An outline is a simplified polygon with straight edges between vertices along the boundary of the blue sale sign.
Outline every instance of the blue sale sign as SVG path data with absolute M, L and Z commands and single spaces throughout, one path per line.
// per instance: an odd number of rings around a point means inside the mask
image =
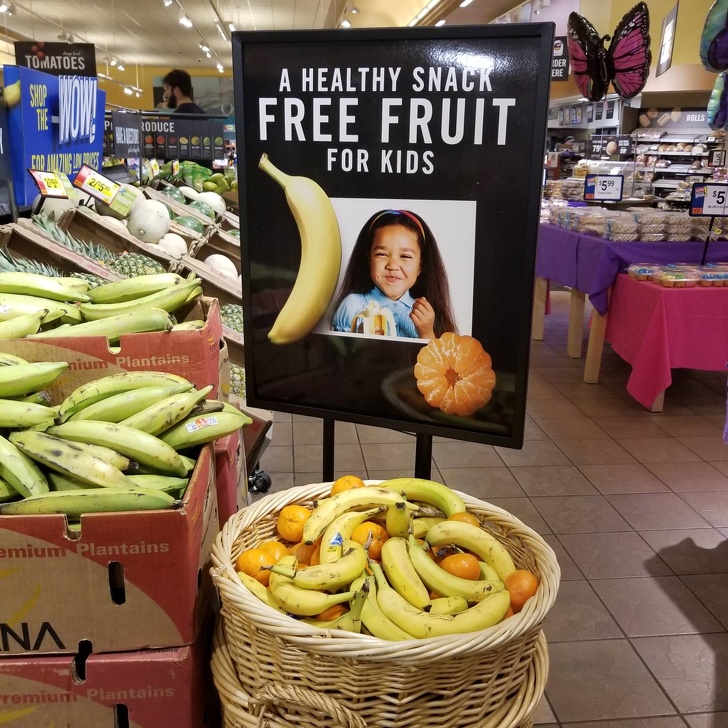
M 18 204 L 29 205 L 39 191 L 27 169 L 64 173 L 72 180 L 84 164 L 100 169 L 102 159 L 105 92 L 98 89 L 96 77 L 83 76 L 56 76 L 18 66 L 4 66 L 5 89 L 17 83 L 20 92 L 11 96 L 16 102 L 8 106 L 8 128 L 10 140 L 13 178 Z

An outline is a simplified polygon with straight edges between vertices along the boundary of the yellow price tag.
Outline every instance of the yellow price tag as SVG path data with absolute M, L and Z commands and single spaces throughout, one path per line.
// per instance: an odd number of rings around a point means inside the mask
M 60 178 L 53 172 L 48 172 L 36 170 L 29 170 L 35 181 L 38 186 L 41 196 L 46 197 L 67 198 L 68 196 Z
M 110 180 L 88 166 L 84 165 L 78 173 L 74 181 L 74 185 L 85 191 L 92 196 L 107 204 L 111 203 L 121 186 Z

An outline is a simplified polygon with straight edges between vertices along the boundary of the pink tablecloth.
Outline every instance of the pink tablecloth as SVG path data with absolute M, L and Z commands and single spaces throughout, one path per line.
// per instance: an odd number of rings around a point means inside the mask
M 656 397 L 670 385 L 672 368 L 688 368 L 712 371 L 725 371 L 728 360 L 728 287 L 666 288 L 647 281 L 637 281 L 620 273 L 612 291 L 605 337 L 620 356 L 633 366 L 627 389 L 634 398 L 646 407 L 651 407 Z

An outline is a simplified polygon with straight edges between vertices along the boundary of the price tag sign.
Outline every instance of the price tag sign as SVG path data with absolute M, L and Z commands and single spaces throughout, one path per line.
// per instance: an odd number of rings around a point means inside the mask
M 93 197 L 110 205 L 121 186 L 86 165 L 83 165 L 74 179 L 74 186 L 83 190 Z
M 691 203 L 689 212 L 690 216 L 724 216 L 728 215 L 728 185 L 715 183 L 697 183 L 692 186 Z
M 709 151 L 708 166 L 712 168 L 725 166 L 726 158 L 726 151 L 723 149 L 717 149 Z
M 158 176 L 160 172 L 160 166 L 157 160 L 152 158 L 149 162 L 151 169 L 153 178 Z
M 69 196 L 60 177 L 54 172 L 48 172 L 30 169 L 29 172 L 35 181 L 40 191 L 41 197 L 69 198 Z
M 624 177 L 621 175 L 606 175 L 588 174 L 585 179 L 584 196 L 584 200 L 593 201 L 620 201 L 622 198 Z

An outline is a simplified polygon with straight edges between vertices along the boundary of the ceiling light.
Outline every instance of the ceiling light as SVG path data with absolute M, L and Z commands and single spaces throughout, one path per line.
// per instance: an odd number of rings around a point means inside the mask
M 415 17 L 408 23 L 408 26 L 411 27 L 416 25 L 418 21 L 418 19 L 419 18 Z
M 540 0 L 533 0 L 532 6 L 532 10 L 535 15 L 539 15 L 541 8 L 541 4 Z
M 210 47 L 208 46 L 204 40 L 199 44 L 199 48 L 204 52 L 207 53 L 210 51 Z
M 220 63 L 218 63 L 216 67 L 219 72 L 222 73 L 224 70 L 224 68 L 222 64 Z
M 234 32 L 237 30 L 235 24 L 232 22 L 228 22 L 227 25 L 228 29 L 230 32 Z
M 435 25 L 436 27 L 440 27 L 444 25 L 446 23 L 446 19 L 442 19 L 438 21 L 437 22 Z
M 351 10 L 352 15 L 353 14 L 357 14 L 359 13 L 359 9 L 355 6 L 353 6 Z
M 229 40 L 228 38 L 225 30 L 221 24 L 219 20 L 215 20 L 215 23 L 219 34 L 223 40 L 227 42 Z
M 118 62 L 116 58 L 113 58 L 110 60 L 110 64 L 112 67 L 116 66 Z
M 118 70 L 123 72 L 125 69 L 124 64 L 123 66 L 123 61 L 120 61 L 118 64 Z
M 140 93 L 138 92 L 136 92 L 135 95 L 138 99 L 140 97 Z
M 9 3 L 3 2 L 1 3 L 0 4 L 0 13 L 4 13 L 8 12 L 10 6 Z
M 163 3 L 164 7 L 168 7 L 172 5 L 173 4 L 173 0 L 163 0 Z
M 178 18 L 178 22 L 182 25 L 187 28 L 191 28 L 193 24 L 191 20 L 187 16 L 184 10 L 180 7 L 179 17 Z
M 212 58 L 212 53 L 211 55 L 210 51 L 207 51 L 205 54 L 207 58 Z
M 133 93 L 132 89 L 128 87 L 125 86 L 123 89 L 124 93 L 128 95 L 132 95 Z
M 460 3 L 460 7 L 466 7 L 474 1 L 472 0 L 464 0 Z
M 341 21 L 340 26 L 344 28 L 348 28 L 351 27 L 351 22 L 345 19 Z

